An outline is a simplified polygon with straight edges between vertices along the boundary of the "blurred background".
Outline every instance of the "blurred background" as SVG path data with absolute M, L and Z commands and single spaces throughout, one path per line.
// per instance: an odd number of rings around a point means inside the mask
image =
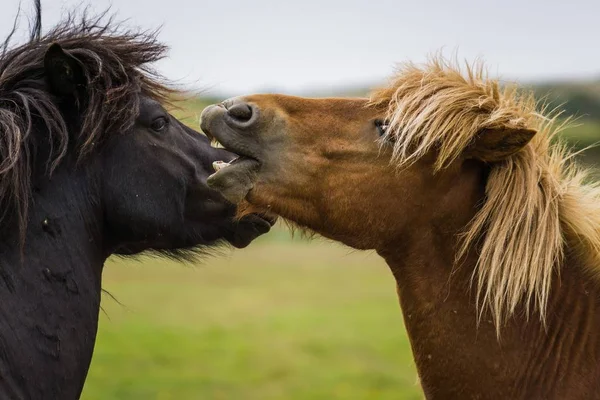
M 181 265 L 159 258 L 111 259 L 105 267 L 103 287 L 110 293 L 103 296 L 98 341 L 82 399 L 415 399 L 422 398 L 391 275 L 377 254 L 355 251 L 321 239 L 294 238 L 281 225 L 243 250 L 226 250 L 193 264 Z M 196 94 L 178 115 L 194 127 L 204 106 L 228 97 L 253 92 L 278 92 L 311 96 L 365 95 L 370 88 L 384 83 L 398 61 L 422 62 L 437 51 L 466 60 L 484 59 L 492 76 L 532 88 L 542 100 L 565 109 L 565 116 L 576 116 L 576 124 L 562 134 L 578 150 L 600 141 L 600 3 L 596 0 L 505 0 L 497 2 L 466 1 L 332 0 L 275 1 L 95 0 L 89 7 L 99 13 L 109 7 L 128 26 L 152 29 L 162 26 L 160 38 L 171 47 L 170 56 L 155 67 L 166 77 Z M 42 0 L 45 11 L 44 24 L 48 29 L 80 1 Z M 4 0 L 0 23 L 0 35 L 8 34 L 20 2 Z M 600 151 L 593 148 L 584 152 L 580 161 L 592 165 L 600 164 Z M 23 14 L 27 15 L 28 2 L 22 2 Z M 26 38 L 25 26 L 17 36 Z

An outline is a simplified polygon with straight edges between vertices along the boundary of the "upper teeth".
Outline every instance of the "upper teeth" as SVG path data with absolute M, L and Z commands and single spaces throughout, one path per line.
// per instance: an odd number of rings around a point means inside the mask
M 231 164 L 223 161 L 214 161 L 213 164 L 212 164 L 215 171 L 218 171 L 230 165 Z
M 215 139 L 214 138 L 211 142 L 211 147 L 216 148 L 225 148 L 220 142 Z

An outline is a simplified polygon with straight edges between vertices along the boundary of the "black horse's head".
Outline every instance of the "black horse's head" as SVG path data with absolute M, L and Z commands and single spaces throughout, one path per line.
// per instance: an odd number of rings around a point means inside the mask
M 139 112 L 132 127 L 122 135 L 112 135 L 106 142 L 101 155 L 102 165 L 102 195 L 107 236 L 113 251 L 122 254 L 135 253 L 149 248 L 170 251 L 189 248 L 202 244 L 212 244 L 223 238 L 236 247 L 245 247 L 257 236 L 270 230 L 270 223 L 255 215 L 238 221 L 234 220 L 236 209 L 217 193 L 209 189 L 206 183 L 207 178 L 213 171 L 212 163 L 222 157 L 233 159 L 232 155 L 224 150 L 211 147 L 206 137 L 184 125 L 167 112 L 161 103 L 149 97 L 140 95 Z
M 198 249 L 198 245 L 213 245 L 224 240 L 237 247 L 244 247 L 259 235 L 269 230 L 272 222 L 255 215 L 239 220 L 235 219 L 236 208 L 206 185 L 214 161 L 233 158 L 225 150 L 212 148 L 206 137 L 182 124 L 167 111 L 170 101 L 177 93 L 162 83 L 162 79 L 149 68 L 149 64 L 163 57 L 165 47 L 156 40 L 154 34 L 116 30 L 95 20 L 74 21 L 70 19 L 44 36 L 34 32 L 29 43 L 4 53 L 0 67 L 0 102 L 4 108 L 0 113 L 0 123 L 5 129 L 1 140 L 0 191 L 0 199 L 8 208 L 12 205 L 23 226 L 26 222 L 32 187 L 63 171 L 86 171 L 78 174 L 81 187 L 85 186 L 89 201 L 102 211 L 95 219 L 100 226 L 105 253 L 132 254 L 147 250 L 172 251 Z

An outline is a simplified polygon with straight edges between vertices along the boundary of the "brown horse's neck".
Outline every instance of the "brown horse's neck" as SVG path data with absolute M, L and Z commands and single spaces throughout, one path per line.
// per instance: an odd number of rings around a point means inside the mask
M 478 325 L 474 293 L 470 281 L 476 260 L 474 253 L 459 267 L 453 267 L 456 244 L 456 233 L 430 226 L 416 228 L 413 238 L 379 252 L 386 260 L 396 278 L 401 306 L 423 389 L 427 398 L 444 399 L 550 399 L 584 399 L 600 398 L 600 292 L 597 286 L 584 276 L 582 267 L 573 259 L 567 258 L 560 275 L 555 277 L 548 309 L 546 329 L 540 322 L 539 315 L 534 312 L 527 322 L 522 309 L 503 326 L 499 340 L 493 322 L 485 314 Z

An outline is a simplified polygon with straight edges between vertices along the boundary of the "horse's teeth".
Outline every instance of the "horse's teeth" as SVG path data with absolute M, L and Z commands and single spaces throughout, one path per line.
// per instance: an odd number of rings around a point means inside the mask
M 225 148 L 221 143 L 216 140 L 212 140 L 210 144 L 212 146 L 210 147 L 217 148 Z
M 220 161 L 214 161 L 212 164 L 214 170 L 217 171 L 218 171 L 230 165 L 231 164 L 226 162 Z

